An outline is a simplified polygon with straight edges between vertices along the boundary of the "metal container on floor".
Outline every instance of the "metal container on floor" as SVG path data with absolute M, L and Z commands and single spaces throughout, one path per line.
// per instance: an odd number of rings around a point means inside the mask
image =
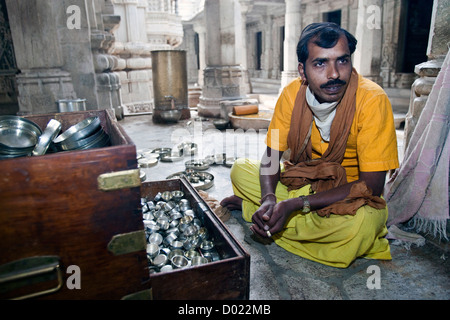
M 61 99 L 56 102 L 58 109 L 59 112 L 67 112 L 82 111 L 86 111 L 86 99 Z
M 153 80 L 154 102 L 153 121 L 161 123 L 176 122 L 179 120 L 190 118 L 190 113 L 188 101 L 187 69 L 186 64 L 186 51 L 176 50 L 160 50 L 156 51 L 152 51 L 152 74 Z

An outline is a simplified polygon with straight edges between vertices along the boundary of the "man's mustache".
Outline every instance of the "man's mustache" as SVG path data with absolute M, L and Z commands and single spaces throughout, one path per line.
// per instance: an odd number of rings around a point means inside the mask
M 334 79 L 336 80 L 331 80 L 326 83 L 327 84 L 323 84 L 319 87 L 321 88 L 324 88 L 333 86 L 338 85 L 345 85 L 346 83 L 345 81 L 338 79 Z

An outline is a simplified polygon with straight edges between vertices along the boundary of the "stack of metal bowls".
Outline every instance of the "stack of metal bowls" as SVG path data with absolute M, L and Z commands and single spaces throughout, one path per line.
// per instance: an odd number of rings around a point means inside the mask
M 35 147 L 42 132 L 39 126 L 35 123 L 27 119 L 17 116 L 0 116 L 0 159 L 4 159 L 20 157 L 30 155 Z
M 90 117 L 72 126 L 65 131 L 53 140 L 53 144 L 57 151 L 83 150 L 87 149 L 104 147 L 110 145 L 110 139 L 108 134 L 102 128 L 99 117 Z

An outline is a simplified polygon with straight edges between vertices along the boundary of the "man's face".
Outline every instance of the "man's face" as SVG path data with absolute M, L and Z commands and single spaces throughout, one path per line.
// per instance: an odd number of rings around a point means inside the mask
M 308 44 L 308 48 L 309 54 L 305 64 L 299 62 L 298 70 L 303 80 L 307 80 L 310 88 L 316 98 L 320 103 L 329 102 L 334 102 L 340 100 L 344 94 L 349 82 L 352 70 L 352 66 L 350 52 L 346 36 L 341 36 L 335 46 L 331 48 L 323 48 L 318 46 L 311 41 Z

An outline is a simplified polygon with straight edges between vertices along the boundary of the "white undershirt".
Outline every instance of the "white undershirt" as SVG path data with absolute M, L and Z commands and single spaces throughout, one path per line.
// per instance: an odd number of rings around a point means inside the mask
M 319 103 L 312 92 L 308 86 L 306 90 L 306 98 L 307 102 L 311 109 L 313 113 L 315 122 L 318 129 L 321 135 L 322 139 L 328 142 L 330 139 L 330 133 L 331 125 L 336 113 L 336 107 L 339 102 L 325 103 Z

